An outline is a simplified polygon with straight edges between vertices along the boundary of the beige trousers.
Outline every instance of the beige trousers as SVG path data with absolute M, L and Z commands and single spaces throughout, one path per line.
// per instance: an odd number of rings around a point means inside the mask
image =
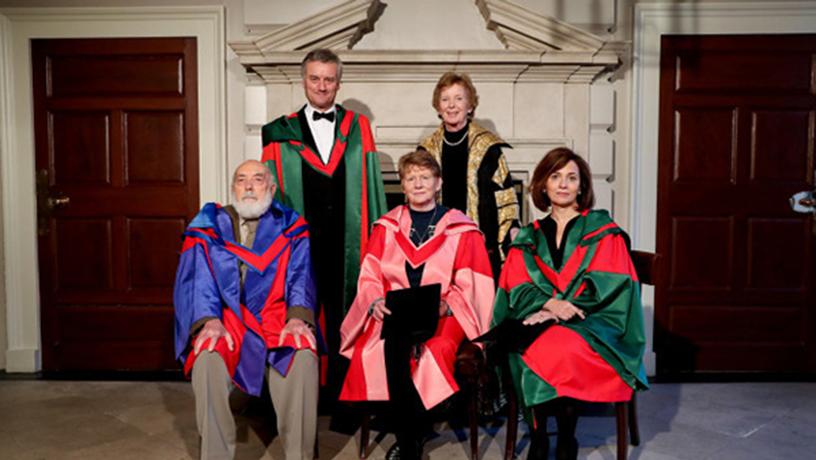
M 282 439 L 286 459 L 313 459 L 317 427 L 318 357 L 307 349 L 295 353 L 290 369 L 286 377 L 281 376 L 274 368 L 267 367 L 266 379 L 276 414 L 278 434 Z M 197 358 L 193 368 L 192 381 L 196 404 L 196 417 L 198 429 L 201 439 L 201 459 L 212 460 L 221 459 L 230 460 L 234 457 L 236 446 L 236 427 L 229 403 L 229 395 L 234 387 L 222 358 L 219 354 L 204 350 Z

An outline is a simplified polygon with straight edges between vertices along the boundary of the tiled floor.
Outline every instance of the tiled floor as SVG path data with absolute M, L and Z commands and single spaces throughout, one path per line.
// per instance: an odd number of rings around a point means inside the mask
M 194 421 L 192 390 L 187 382 L 106 382 L 22 380 L 0 380 L 0 459 L 185 459 L 198 457 L 198 439 Z M 816 383 L 732 383 L 728 384 L 654 384 L 651 390 L 638 397 L 642 445 L 630 451 L 630 459 L 660 459 L 767 460 L 816 458 Z M 581 417 L 578 427 L 581 459 L 614 459 L 614 417 L 597 415 Z M 239 417 L 238 459 L 283 459 L 277 441 L 270 442 L 267 427 L 259 417 Z M 426 457 L 433 459 L 467 459 L 470 450 L 464 432 L 438 425 L 439 435 L 426 446 Z M 355 459 L 358 438 L 327 431 L 328 420 L 321 416 L 319 436 L 320 459 Z M 483 459 L 501 459 L 505 435 L 504 423 L 499 422 L 481 428 L 480 442 Z M 370 459 L 382 459 L 393 438 L 389 435 L 373 446 Z M 519 440 L 517 451 L 524 459 L 528 441 L 525 436 Z

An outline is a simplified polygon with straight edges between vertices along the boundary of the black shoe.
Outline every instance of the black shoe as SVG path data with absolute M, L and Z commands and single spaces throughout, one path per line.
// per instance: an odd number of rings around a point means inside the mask
M 400 458 L 400 450 L 399 446 L 397 442 L 395 442 L 389 449 L 386 454 L 385 456 L 385 460 L 399 460 Z
M 386 454 L 385 460 L 399 460 L 403 457 L 399 443 L 400 442 L 395 442 L 389 449 Z M 426 437 L 423 437 L 419 440 L 413 441 L 415 444 L 414 450 L 415 452 L 415 457 L 417 460 L 422 458 L 423 451 Z M 412 460 L 407 457 L 403 460 Z
M 547 460 L 549 452 L 549 439 L 546 433 L 537 434 L 534 431 L 531 435 L 531 440 L 526 460 Z

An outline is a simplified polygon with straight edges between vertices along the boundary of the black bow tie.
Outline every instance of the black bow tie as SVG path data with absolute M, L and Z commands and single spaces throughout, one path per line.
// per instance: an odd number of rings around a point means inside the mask
M 314 111 L 312 117 L 314 121 L 317 121 L 321 119 L 325 119 L 330 122 L 334 122 L 335 117 L 335 113 L 334 111 L 325 113 L 321 113 L 317 111 Z

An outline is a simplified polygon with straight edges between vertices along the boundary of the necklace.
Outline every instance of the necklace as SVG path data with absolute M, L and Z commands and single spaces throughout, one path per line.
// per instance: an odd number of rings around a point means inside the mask
M 449 142 L 443 132 L 443 142 L 447 145 L 453 147 L 457 146 L 463 142 L 467 136 L 468 134 L 467 130 L 465 130 L 465 132 L 463 136 L 457 141 L 455 142 Z
M 416 244 L 418 246 L 425 242 L 426 238 L 429 236 L 429 232 L 433 229 L 435 229 L 435 225 L 433 223 L 435 217 L 439 206 L 435 206 L 432 214 L 425 229 L 425 230 Z M 414 234 L 419 234 L 415 227 L 414 227 L 413 218 L 412 221 L 411 232 Z

